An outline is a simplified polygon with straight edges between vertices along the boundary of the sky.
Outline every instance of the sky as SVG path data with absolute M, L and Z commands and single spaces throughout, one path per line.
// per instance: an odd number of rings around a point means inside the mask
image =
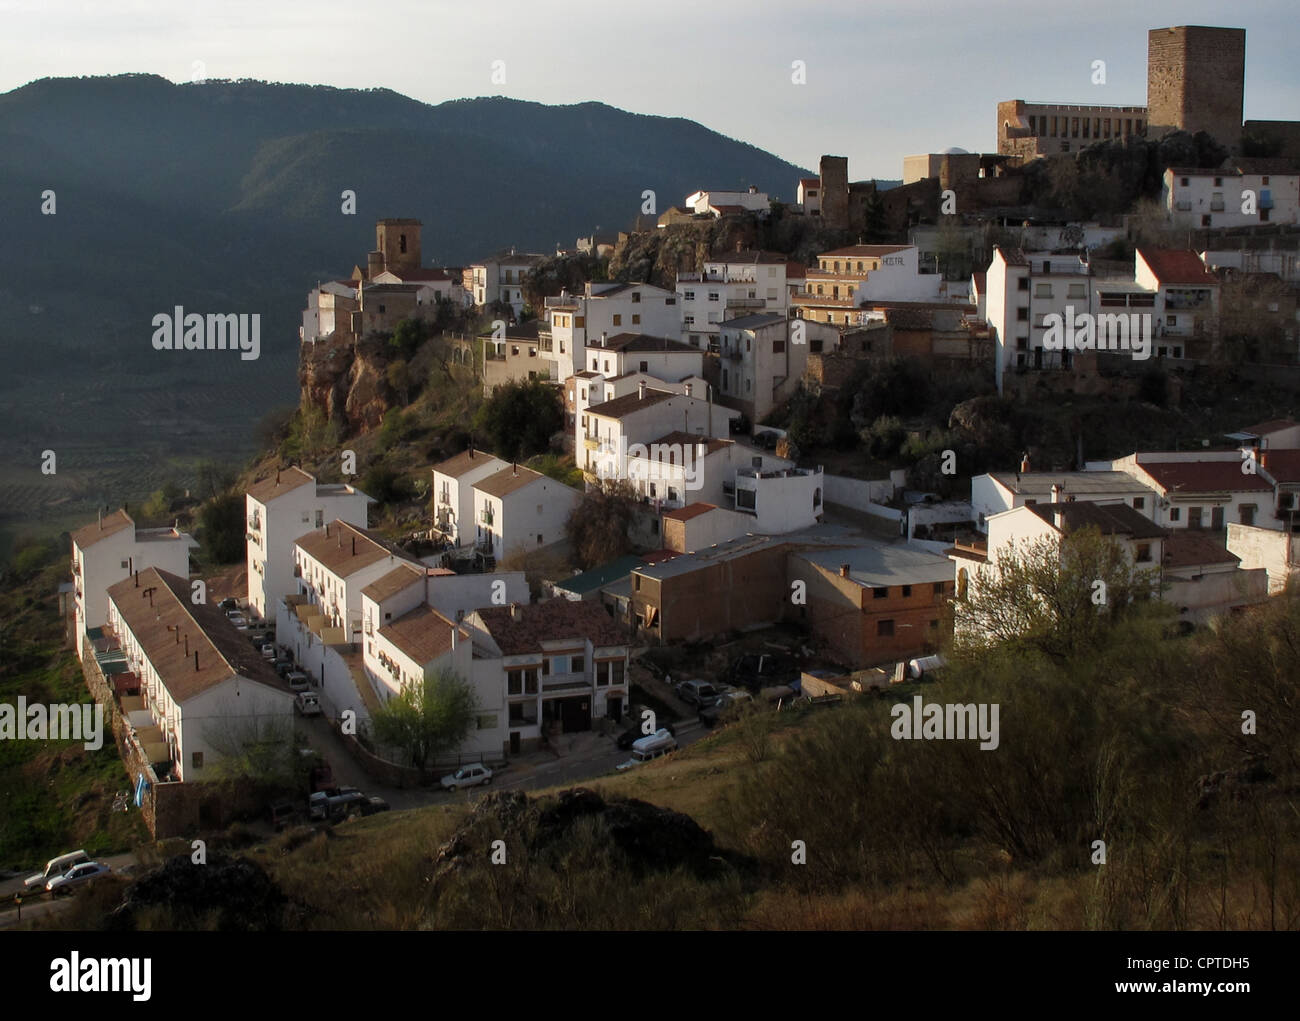
M 360 6 L 350 0 L 217 0 L 125 0 L 103 3 L 62 0 L 0 0 L 0 93 L 40 78 L 148 72 L 179 82 L 196 78 L 242 78 L 354 88 L 388 88 L 427 103 L 495 94 L 556 105 L 596 100 L 637 113 L 684 117 L 812 169 L 822 153 L 847 155 L 852 179 L 902 177 L 902 157 L 956 146 L 972 151 L 995 151 L 996 102 L 1008 99 L 1122 105 L 1146 103 L 1146 32 L 1150 28 L 1195 24 L 1247 29 L 1246 119 L 1300 119 L 1300 62 L 1295 51 L 1296 0 L 1249 0 L 1243 3 L 1021 0 L 927 2 L 891 0 L 767 0 L 647 3 L 611 0 L 548 3 L 541 0 L 397 0 Z M 1097 60 L 1105 61 L 1105 84 L 1093 83 Z

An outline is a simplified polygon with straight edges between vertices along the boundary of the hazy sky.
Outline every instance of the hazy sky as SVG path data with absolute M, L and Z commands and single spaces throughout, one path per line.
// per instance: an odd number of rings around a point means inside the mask
M 633 112 L 686 117 L 810 168 L 824 152 L 848 155 L 852 178 L 900 177 L 902 156 L 959 146 L 976 152 L 994 149 L 996 101 L 1013 98 L 1107 104 L 1145 104 L 1146 31 L 1185 23 L 1247 28 L 1246 118 L 1300 119 L 1300 61 L 1295 0 L 1251 0 L 1243 3 L 1019 0 L 912 2 L 897 0 L 785 0 L 544 3 L 533 0 L 390 0 L 386 3 L 148 0 L 102 3 L 43 0 L 0 0 L 0 92 L 43 77 L 149 72 L 188 82 L 198 61 L 208 78 L 245 78 L 362 88 L 386 87 L 426 102 L 495 94 L 554 104 L 599 100 Z M 1091 83 L 1093 60 L 1106 61 L 1106 85 Z M 806 85 L 791 82 L 795 60 L 806 62 Z M 505 84 L 492 82 L 493 61 L 505 61 Z

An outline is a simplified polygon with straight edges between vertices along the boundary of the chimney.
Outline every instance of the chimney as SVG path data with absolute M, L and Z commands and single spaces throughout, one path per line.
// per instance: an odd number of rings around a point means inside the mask
M 644 380 L 639 383 L 638 394 L 639 399 L 644 400 L 646 396 L 646 383 Z
M 1029 456 L 1027 452 L 1025 452 L 1022 457 L 1020 468 L 1020 473 L 1029 473 L 1031 469 Z
M 468 456 L 470 460 L 474 460 L 475 452 L 472 440 L 468 449 Z
M 1062 502 L 1062 486 L 1058 483 L 1054 483 L 1051 488 L 1051 504 L 1057 504 Z
M 325 537 L 329 537 L 330 532 L 329 531 L 329 524 L 330 523 L 326 522 L 325 527 Z
M 518 476 L 518 466 L 516 461 L 512 465 L 512 477 L 517 478 Z
M 607 347 L 607 332 L 602 330 L 600 345 L 603 348 Z
M 840 577 L 848 579 L 850 576 L 851 564 L 845 563 L 840 565 L 839 571 Z
M 98 513 L 98 524 L 100 531 L 103 527 L 103 509 L 104 508 L 100 507 Z
M 199 655 L 198 650 L 195 650 L 194 655 L 195 671 L 198 672 L 200 668 L 199 667 Z
M 356 555 L 356 543 L 355 536 L 352 536 L 351 543 L 351 555 L 354 556 Z
M 1062 487 L 1058 484 L 1054 484 L 1051 490 L 1053 511 L 1053 524 L 1058 531 L 1064 532 L 1064 520 L 1062 496 Z
M 452 625 L 451 630 L 451 649 L 456 651 L 458 640 L 458 628 L 456 625 Z
M 515 621 L 519 620 L 521 616 L 521 611 L 518 602 L 511 602 L 509 610 L 511 619 Z
M 133 577 L 134 575 L 134 583 L 135 587 L 139 588 L 139 571 L 135 571 Z
M 1258 467 L 1266 469 L 1268 466 L 1269 454 L 1268 448 L 1261 450 L 1256 449 L 1256 458 Z
M 280 484 L 280 471 L 277 467 L 275 482 L 277 486 Z
M 692 390 L 693 386 L 689 381 L 685 385 L 685 393 L 688 397 L 692 395 Z
M 183 636 L 184 644 L 184 653 L 187 658 L 189 656 L 188 639 L 188 632 Z

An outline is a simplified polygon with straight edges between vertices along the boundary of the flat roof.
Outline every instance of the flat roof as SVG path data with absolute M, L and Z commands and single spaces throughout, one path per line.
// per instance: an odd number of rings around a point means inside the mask
M 954 566 L 948 558 L 916 546 L 904 544 L 865 543 L 853 547 L 830 550 L 798 553 L 794 555 L 831 573 L 838 574 L 843 564 L 849 565 L 849 579 L 869 588 L 951 581 L 954 577 Z
M 1033 472 L 1026 473 L 1006 472 L 992 472 L 988 475 L 1014 494 L 1033 496 L 1050 496 L 1053 485 L 1059 484 L 1065 494 L 1090 494 L 1114 492 L 1141 493 L 1152 493 L 1152 488 L 1125 472 L 1116 470 L 1099 471 Z

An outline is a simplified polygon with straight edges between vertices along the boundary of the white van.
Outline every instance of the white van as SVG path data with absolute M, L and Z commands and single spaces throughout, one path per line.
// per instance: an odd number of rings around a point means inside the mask
M 639 739 L 632 744 L 632 758 L 616 767 L 620 771 L 624 771 L 667 754 L 677 749 L 677 743 L 672 733 L 665 728 L 661 728 L 653 734 Z
M 46 865 L 43 871 L 27 878 L 24 882 L 25 889 L 29 892 L 38 892 L 44 889 L 47 882 L 52 879 L 63 875 L 77 865 L 88 863 L 92 861 L 84 850 L 78 850 L 51 859 Z

